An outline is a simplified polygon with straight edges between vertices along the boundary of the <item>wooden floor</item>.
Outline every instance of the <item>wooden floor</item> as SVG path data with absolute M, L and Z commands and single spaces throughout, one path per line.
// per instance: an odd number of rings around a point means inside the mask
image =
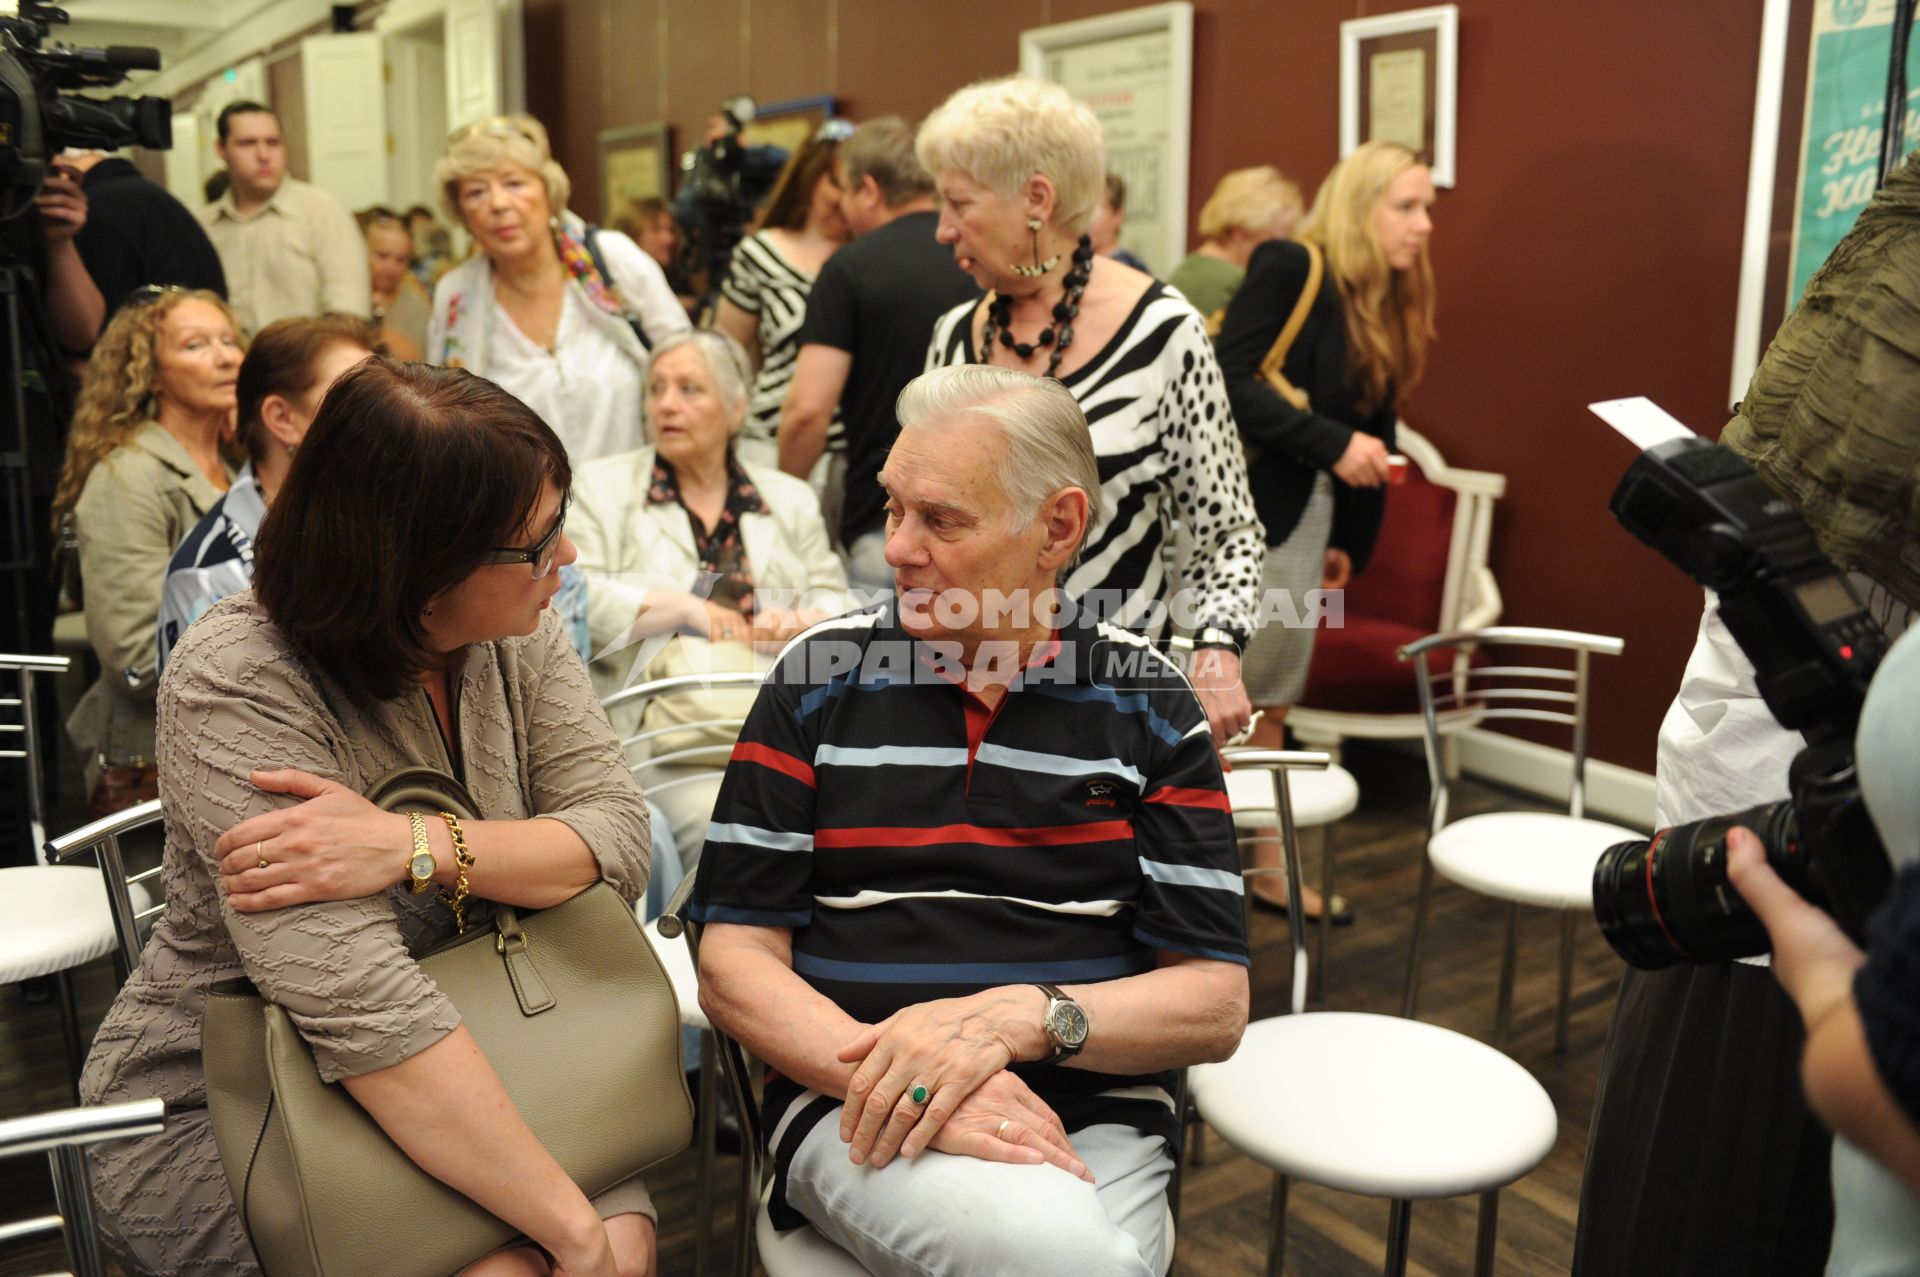
M 1560 1137 L 1545 1163 L 1501 1194 L 1496 1270 L 1502 1274 L 1564 1274 L 1569 1270 L 1582 1165 L 1601 1049 L 1621 968 L 1587 917 L 1578 921 L 1570 1044 L 1565 1056 L 1553 1053 L 1558 925 L 1553 914 L 1522 911 L 1514 1029 L 1507 1051 L 1541 1081 L 1559 1111 Z M 1427 792 L 1423 767 L 1407 754 L 1355 746 L 1345 760 L 1362 785 L 1363 809 L 1341 826 L 1336 877 L 1360 916 L 1355 926 L 1333 932 L 1325 1009 L 1397 1012 L 1415 896 Z M 1202 1277 L 1264 1272 L 1272 1176 L 1209 1133 L 1201 1163 L 1188 1169 L 1174 1272 Z M 1484 1039 L 1491 1035 L 1504 905 L 1443 884 L 1435 898 L 1421 1017 Z M 1295 1183 L 1289 1211 L 1287 1271 L 1324 1277 L 1378 1273 L 1384 1260 L 1387 1204 Z M 50 1005 L 26 1006 L 18 988 L 0 988 L 0 1117 L 60 1107 L 67 1089 L 56 1011 Z M 1476 1226 L 1473 1198 L 1417 1203 L 1413 1212 L 1410 1271 L 1424 1275 L 1470 1272 Z M 693 1157 L 688 1152 L 650 1177 L 661 1215 L 660 1270 L 665 1275 L 694 1273 Z M 1284 1012 L 1290 962 L 1284 919 L 1264 912 L 1254 915 L 1254 1015 Z M 52 1210 L 44 1158 L 0 1164 L 0 1223 Z M 96 1023 L 112 993 L 113 975 L 105 960 L 81 974 L 84 1021 Z M 1455 815 L 1524 804 L 1524 800 L 1471 782 L 1456 790 Z M 44 1247 L 0 1257 L 0 1274 L 40 1273 L 61 1265 L 57 1249 Z M 733 1226 L 727 1200 L 718 1206 L 716 1253 L 724 1264 Z M 737 1163 L 721 1160 L 722 1189 Z

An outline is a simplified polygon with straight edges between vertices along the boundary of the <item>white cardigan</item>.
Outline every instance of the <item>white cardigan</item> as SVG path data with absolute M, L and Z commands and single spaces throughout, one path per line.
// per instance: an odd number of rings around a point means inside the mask
M 625 639 L 650 588 L 704 593 L 691 520 L 680 504 L 652 504 L 646 501 L 656 454 L 648 447 L 592 461 L 575 470 L 566 532 L 578 550 L 578 566 L 587 577 L 589 626 L 596 655 L 590 670 L 602 698 L 625 685 L 638 657 L 643 663 L 667 643 L 668 635 L 656 636 L 635 648 Z M 830 547 L 817 499 L 809 483 L 776 470 L 741 462 L 769 511 L 741 518 L 741 533 L 759 606 L 805 609 L 837 614 L 852 607 L 844 567 Z

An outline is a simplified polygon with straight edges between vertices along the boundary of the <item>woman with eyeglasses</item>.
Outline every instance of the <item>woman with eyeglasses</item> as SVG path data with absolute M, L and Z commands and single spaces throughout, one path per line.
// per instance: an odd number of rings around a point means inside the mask
M 55 526 L 79 559 L 88 635 L 102 671 L 68 721 L 69 734 L 88 763 L 90 810 L 103 815 L 152 798 L 155 793 L 154 695 L 157 678 L 155 635 L 163 581 L 173 549 L 228 489 L 235 471 L 227 451 L 244 346 L 228 303 L 212 292 L 153 286 L 135 291 L 97 342 L 83 380 L 53 507 Z
M 752 355 L 756 368 L 747 420 L 736 446 L 745 459 L 769 467 L 777 465 L 777 428 L 798 353 L 799 335 L 813 281 L 829 257 L 851 237 L 834 171 L 838 144 L 851 134 L 851 124 L 831 121 L 795 152 L 779 176 L 758 219 L 758 228 L 734 248 L 713 322 Z M 829 427 L 828 454 L 844 454 L 843 428 L 837 412 Z
M 691 325 L 659 266 L 631 238 L 616 231 L 590 228 L 565 207 L 571 188 L 565 171 L 553 160 L 544 126 L 528 115 L 506 115 L 482 120 L 455 133 L 434 172 L 446 210 L 465 225 L 478 250 L 436 285 L 427 341 L 427 361 L 477 372 L 511 392 L 553 426 L 575 464 L 636 447 L 643 439 L 642 398 L 649 348 Z
M 413 958 L 504 903 L 539 909 L 605 880 L 630 901 L 642 894 L 650 869 L 646 805 L 549 602 L 574 549 L 564 530 L 572 467 L 558 437 L 519 400 L 472 374 L 375 358 L 344 374 L 327 395 L 259 532 L 255 588 L 227 597 L 194 623 L 174 649 L 159 696 L 159 751 L 166 818 L 166 909 L 97 1036 L 81 1085 L 89 1103 L 164 1097 L 171 1113 L 165 1135 L 98 1147 L 93 1182 L 105 1236 L 131 1274 L 258 1274 L 207 1120 L 199 1018 L 209 984 L 243 976 L 291 1015 L 327 1082 L 338 1081 L 417 1165 L 524 1234 L 526 1241 L 471 1263 L 469 1277 L 652 1273 L 654 1207 L 638 1178 L 588 1200 L 526 1126 L 456 1011 Z M 455 821 L 426 820 L 430 867 L 418 857 L 411 818 L 375 808 L 360 792 L 395 769 L 424 764 L 461 779 L 486 818 L 459 823 L 469 855 L 455 859 Z

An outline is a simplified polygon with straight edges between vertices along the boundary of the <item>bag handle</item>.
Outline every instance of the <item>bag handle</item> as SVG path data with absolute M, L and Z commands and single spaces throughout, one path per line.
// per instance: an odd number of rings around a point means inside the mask
M 1288 319 L 1260 365 L 1259 372 L 1272 388 L 1298 410 L 1307 411 L 1310 405 L 1308 393 L 1296 386 L 1283 374 L 1283 365 L 1319 294 L 1324 274 L 1324 257 L 1319 247 L 1310 241 L 1299 241 L 1309 255 L 1309 269 L 1306 283 Z

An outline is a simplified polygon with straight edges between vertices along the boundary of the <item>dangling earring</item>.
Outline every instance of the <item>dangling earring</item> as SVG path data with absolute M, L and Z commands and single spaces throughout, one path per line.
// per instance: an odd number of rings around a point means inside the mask
M 1028 223 L 1032 245 L 1032 265 L 1015 264 L 1011 268 L 1015 274 L 1027 278 L 1040 278 L 1051 272 L 1058 264 L 1060 259 L 1058 253 L 1041 261 L 1038 234 L 1043 224 L 1039 218 L 1029 218 Z

